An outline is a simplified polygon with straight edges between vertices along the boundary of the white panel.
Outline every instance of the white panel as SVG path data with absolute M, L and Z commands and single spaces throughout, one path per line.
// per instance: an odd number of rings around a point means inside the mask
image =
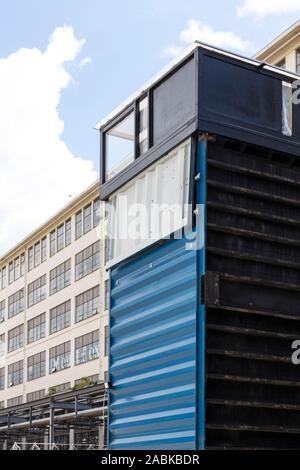
M 129 182 L 110 197 L 108 211 L 108 239 L 109 244 L 107 266 L 114 264 L 158 240 L 166 237 L 188 224 L 188 203 L 190 172 L 190 139 L 189 139 Z

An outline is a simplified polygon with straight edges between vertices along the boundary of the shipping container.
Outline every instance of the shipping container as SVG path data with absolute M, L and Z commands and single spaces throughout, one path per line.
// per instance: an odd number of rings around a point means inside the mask
M 300 449 L 300 366 L 292 362 L 294 341 L 300 340 L 300 112 L 293 96 L 297 91 L 298 76 L 268 65 L 199 43 L 138 91 L 97 126 L 101 135 L 101 198 L 107 201 L 108 211 L 107 267 L 110 279 L 109 392 L 108 442 L 111 449 Z

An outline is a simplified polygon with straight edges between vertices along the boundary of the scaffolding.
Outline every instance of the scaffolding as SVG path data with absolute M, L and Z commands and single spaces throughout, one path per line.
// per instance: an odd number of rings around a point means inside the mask
M 42 399 L 0 410 L 0 447 L 4 450 L 63 450 L 98 450 L 106 448 L 105 432 L 107 412 L 107 390 L 103 383 L 79 389 L 48 396 Z

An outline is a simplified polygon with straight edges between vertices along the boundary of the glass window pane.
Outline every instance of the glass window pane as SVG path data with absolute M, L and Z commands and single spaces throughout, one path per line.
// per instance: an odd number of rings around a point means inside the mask
M 140 101 L 139 106 L 139 153 L 142 154 L 148 150 L 148 99 L 147 97 Z
M 300 71 L 300 49 L 297 49 L 296 52 L 296 71 L 299 75 Z
M 276 64 L 277 67 L 284 69 L 286 68 L 286 63 L 285 58 L 283 59 Z
M 128 116 L 106 133 L 106 180 L 110 179 L 127 166 L 134 160 L 134 112 L 132 111 Z

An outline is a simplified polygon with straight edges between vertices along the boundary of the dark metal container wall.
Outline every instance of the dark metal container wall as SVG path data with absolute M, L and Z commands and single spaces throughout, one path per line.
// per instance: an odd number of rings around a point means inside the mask
M 300 448 L 300 369 L 291 362 L 292 342 L 300 336 L 300 174 L 293 157 L 248 144 L 219 137 L 199 146 L 197 171 L 202 175 L 196 189 L 198 203 L 205 203 L 206 211 L 205 232 L 205 250 L 187 252 L 184 239 L 163 242 L 111 269 L 111 323 L 110 374 L 109 443 L 111 449 L 227 449 L 271 449 Z M 206 258 L 206 267 L 200 268 Z
M 293 166 L 295 159 L 287 155 L 280 155 L 262 148 L 235 141 L 218 138 L 215 143 L 208 143 L 207 172 L 207 222 L 206 333 L 206 448 L 246 448 L 283 449 L 300 447 L 300 368 L 291 363 L 292 342 L 300 337 L 300 173 L 298 168 Z

